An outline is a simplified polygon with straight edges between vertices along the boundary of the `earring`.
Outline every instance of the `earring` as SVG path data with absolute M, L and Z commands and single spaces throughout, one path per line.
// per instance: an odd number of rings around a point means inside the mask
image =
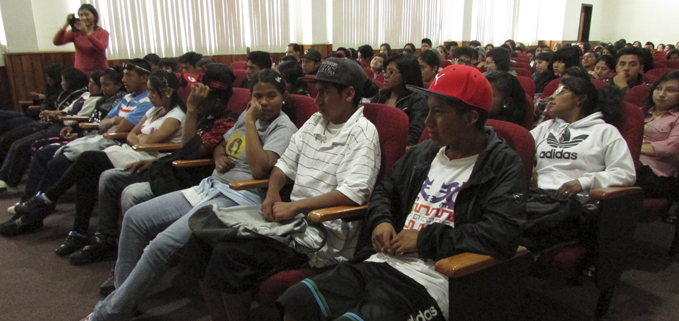
M 171 98 L 171 94 L 169 94 L 168 93 L 167 98 Z M 506 107 L 506 106 L 505 105 L 505 107 Z
M 503 108 L 507 108 L 507 107 L 506 103 L 504 106 L 503 104 Z

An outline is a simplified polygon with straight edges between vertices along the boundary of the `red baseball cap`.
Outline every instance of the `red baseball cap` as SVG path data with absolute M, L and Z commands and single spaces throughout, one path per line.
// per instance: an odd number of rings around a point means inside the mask
M 425 94 L 435 94 L 445 98 L 457 101 L 461 101 L 478 109 L 483 110 L 487 113 L 491 111 L 493 95 L 492 88 L 489 82 L 486 78 L 477 68 L 463 65 L 451 65 L 438 72 L 428 89 L 410 85 L 407 85 L 407 89 Z

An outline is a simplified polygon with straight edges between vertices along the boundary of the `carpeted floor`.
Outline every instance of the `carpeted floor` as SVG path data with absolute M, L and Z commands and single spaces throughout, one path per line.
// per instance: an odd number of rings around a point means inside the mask
M 98 287 L 108 276 L 113 262 L 104 262 L 82 267 L 71 266 L 66 259 L 55 255 L 54 250 L 65 238 L 72 224 L 73 194 L 67 194 L 59 205 L 55 213 L 46 219 L 44 228 L 33 233 L 9 239 L 0 237 L 0 320 L 26 321 L 37 320 L 77 321 L 89 314 L 99 298 Z M 635 246 L 631 250 L 632 261 L 615 293 L 608 320 L 679 320 L 679 263 L 664 258 L 672 237 L 673 227 L 662 222 L 640 223 L 637 229 Z M 554 283 L 531 278 L 525 311 L 521 319 L 526 321 L 549 320 L 587 321 L 592 318 L 598 293 L 591 281 L 583 277 L 583 286 L 576 286 Z M 177 273 L 173 268 L 138 307 L 142 314 L 133 320 L 193 320 L 206 321 L 210 319 L 197 286 Z M 4 209 L 18 201 L 18 197 L 0 196 L 0 218 L 2 222 L 10 217 Z M 253 316 L 254 320 L 265 319 L 260 316 Z M 96 222 L 95 216 L 92 221 L 92 227 Z

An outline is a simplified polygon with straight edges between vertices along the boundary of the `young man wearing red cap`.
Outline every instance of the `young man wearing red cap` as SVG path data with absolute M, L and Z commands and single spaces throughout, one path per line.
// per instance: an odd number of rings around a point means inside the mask
M 370 257 L 362 263 L 342 263 L 332 271 L 301 282 L 287 290 L 278 300 L 286 313 L 285 320 L 324 320 L 345 317 L 349 320 L 448 320 L 448 279 L 434 270 L 435 261 L 464 252 L 475 252 L 499 258 L 510 258 L 516 252 L 521 231 L 518 220 L 525 212 L 525 202 L 514 194 L 523 194 L 526 188 L 521 159 L 495 133 L 492 128 L 483 127 L 493 100 L 491 85 L 475 67 L 452 65 L 439 72 L 429 89 L 409 88 L 428 94 L 429 112 L 426 122 L 431 139 L 415 146 L 400 160 L 376 187 L 369 204 L 365 223 L 372 233 L 372 248 L 366 248 L 356 256 Z

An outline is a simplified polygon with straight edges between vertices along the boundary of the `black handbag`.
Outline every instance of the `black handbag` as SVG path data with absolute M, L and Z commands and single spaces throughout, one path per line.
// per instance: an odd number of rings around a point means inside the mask
M 200 136 L 195 136 L 180 149 L 169 155 L 163 157 L 153 162 L 150 166 L 148 170 L 143 173 L 148 179 L 151 189 L 155 196 L 158 196 L 179 190 L 185 189 L 199 184 L 202 179 L 210 176 L 214 168 L 210 166 L 184 167 L 180 168 L 172 166 L 172 162 L 176 160 L 183 160 L 200 149 L 202 145 L 202 141 Z

